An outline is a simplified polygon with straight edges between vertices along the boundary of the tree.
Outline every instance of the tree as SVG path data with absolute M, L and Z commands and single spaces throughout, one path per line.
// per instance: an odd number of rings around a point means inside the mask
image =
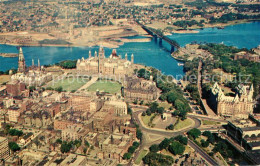
M 61 139 L 57 139 L 56 142 L 56 143 L 61 144 L 62 144 L 62 140 Z
M 142 138 L 142 133 L 140 129 L 138 128 L 136 131 L 136 136 L 140 141 Z
M 133 153 L 135 152 L 136 148 L 134 146 L 130 146 L 128 149 L 128 153 L 134 154 Z
M 60 85 L 59 87 L 55 88 L 55 91 L 59 92 L 59 93 L 63 91 L 63 89 Z
M 132 156 L 132 154 L 130 153 L 125 153 L 123 156 L 124 161 L 125 160 L 129 160 Z
M 149 148 L 150 152 L 155 152 L 155 153 L 159 151 L 160 150 L 159 145 L 155 144 L 151 145 Z
M 88 141 L 86 139 L 85 141 L 85 146 L 89 147 L 90 145 Z
M 9 129 L 8 133 L 12 136 L 18 136 L 19 137 L 23 135 L 23 132 L 21 130 L 13 129 Z
M 19 145 L 15 142 L 9 142 L 8 145 L 12 152 L 15 152 L 20 150 L 20 149 Z
M 136 147 L 136 150 L 139 146 L 139 142 L 135 142 L 137 141 L 133 142 L 133 146 Z
M 174 129 L 174 125 L 172 124 L 170 124 L 170 125 L 166 127 L 166 129 L 173 130 Z
M 160 150 L 167 149 L 170 144 L 170 140 L 167 138 L 166 138 L 159 144 L 159 148 Z
M 148 165 L 153 166 L 161 166 L 172 165 L 174 161 L 172 157 L 167 155 L 160 154 L 152 152 L 150 152 L 143 158 L 143 162 Z
M 169 146 L 169 148 L 168 148 L 171 153 L 175 155 L 182 155 L 183 154 L 185 150 L 185 146 L 180 143 L 176 141 L 173 141 Z
M 204 147 L 208 147 L 209 146 L 209 142 L 204 140 L 203 138 L 201 141 L 201 146 Z
M 186 145 L 187 145 L 188 141 L 187 137 L 181 136 L 183 135 L 179 135 L 174 138 L 175 140 L 180 142 L 181 144 Z
M 138 69 L 137 75 L 138 77 L 143 78 L 149 80 L 150 78 L 151 73 L 145 69 L 143 68 L 139 70 Z
M 61 145 L 61 149 L 60 149 L 62 153 L 66 153 L 70 151 L 72 147 L 72 144 L 71 143 L 67 143 L 65 140 Z
M 196 139 L 197 138 L 201 135 L 201 131 L 199 129 L 194 128 L 190 130 L 189 130 L 187 134 L 189 135 L 189 137 L 193 138 L 191 139 Z

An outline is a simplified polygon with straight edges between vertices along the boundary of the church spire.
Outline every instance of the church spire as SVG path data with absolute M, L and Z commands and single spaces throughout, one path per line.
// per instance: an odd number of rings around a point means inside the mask
M 134 63 L 134 55 L 132 53 L 131 58 L 131 63 Z
M 34 59 L 32 59 L 32 65 L 34 68 Z
M 18 61 L 18 72 L 23 73 L 24 73 L 26 69 L 25 60 L 22 49 L 22 47 L 19 48 Z
M 19 50 L 19 55 L 18 53 L 19 61 L 24 61 L 25 60 L 24 57 L 22 49 L 22 47 L 20 47 Z
M 40 60 L 38 58 L 38 65 L 39 71 L 41 67 L 40 64 Z
M 89 50 L 89 59 L 90 59 L 92 55 L 91 54 L 91 50 Z

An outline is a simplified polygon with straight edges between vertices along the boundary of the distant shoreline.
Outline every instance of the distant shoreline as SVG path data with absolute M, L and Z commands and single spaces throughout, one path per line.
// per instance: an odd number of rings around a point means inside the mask
M 135 36 L 144 36 L 148 38 L 142 39 L 126 39 L 122 36 L 118 38 L 113 38 L 107 41 L 100 41 L 92 42 L 80 45 L 81 44 L 45 44 L 33 43 L 25 44 L 9 43 L 5 42 L 5 43 L 0 41 L 0 44 L 7 45 L 15 46 L 28 47 L 93 47 L 101 45 L 108 48 L 117 48 L 125 43 L 134 42 L 149 42 L 150 40 L 149 38 L 152 36 L 148 35 L 147 35 L 140 34 Z M 260 20 L 235 20 L 237 21 L 232 21 L 228 23 L 206 24 L 205 27 L 197 27 L 185 29 L 176 29 L 171 32 L 172 33 L 168 33 L 165 35 L 171 35 L 175 33 L 178 34 L 186 34 L 199 33 L 199 31 L 200 29 L 211 28 L 223 27 L 230 26 L 234 25 L 247 23 L 256 22 L 260 21 Z M 118 39 L 120 41 L 112 41 Z M 128 38 L 128 35 L 124 36 Z
M 5 57 L 11 58 L 18 57 L 18 54 L 16 53 L 0 53 L 0 56 Z

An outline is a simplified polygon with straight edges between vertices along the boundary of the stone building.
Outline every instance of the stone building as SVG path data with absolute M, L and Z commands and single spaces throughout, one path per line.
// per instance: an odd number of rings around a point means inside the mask
M 130 77 L 126 76 L 124 86 L 124 97 L 128 99 L 135 100 L 133 99 L 142 100 L 155 100 L 159 97 L 159 93 L 160 93 L 156 86 L 155 82 L 154 82 L 150 80 L 146 80 L 142 78 L 138 78 L 137 76 Z
M 210 102 L 211 106 L 216 113 L 221 116 L 237 118 L 247 119 L 249 114 L 252 114 L 255 103 L 254 99 L 253 98 L 253 94 L 254 90 L 253 89 L 253 85 L 249 86 L 247 86 L 240 84 L 237 88 L 237 92 L 235 96 L 235 97 L 230 96 L 226 96 L 219 85 L 216 82 L 213 87 L 211 89 L 211 93 Z
M 113 51 L 109 58 L 105 58 L 105 52 L 103 47 L 100 47 L 99 52 L 98 54 L 96 51 L 93 58 L 90 50 L 89 53 L 89 57 L 86 59 L 83 57 L 77 61 L 77 69 L 78 71 L 82 71 L 89 74 L 93 74 L 112 75 L 124 77 L 124 75 L 128 73 L 133 71 L 134 65 L 134 57 L 132 54 L 130 62 L 127 58 L 127 54 L 125 55 L 125 59 L 121 59 L 121 58 L 122 57 L 117 55 L 116 50 L 113 50 Z
M 8 143 L 8 139 L 4 137 L 0 137 L 0 159 L 2 159 L 7 160 L 9 157 L 9 152 Z
M 38 66 L 35 66 L 34 63 L 33 59 L 32 61 L 32 66 L 30 67 L 26 67 L 25 62 L 25 60 L 21 46 L 20 48 L 18 57 L 18 72 L 15 74 L 11 76 L 11 80 L 18 80 L 30 86 L 40 86 L 49 81 L 53 78 L 52 77 L 51 73 L 44 72 L 43 67 L 40 66 L 40 62 L 38 58 Z
M 128 148 L 133 144 L 133 136 L 132 134 L 128 135 L 119 133 L 114 133 L 110 135 L 102 142 L 98 144 L 101 151 L 98 155 L 98 158 L 101 159 L 107 159 L 107 158 L 111 159 L 115 159 L 120 163 L 122 160 L 123 155 L 127 152 Z
M 236 53 L 234 56 L 234 60 L 242 59 L 246 59 L 250 61 L 257 62 L 259 62 L 260 58 L 259 60 L 259 55 L 257 54 L 251 54 L 244 51 L 243 51 Z
M 23 90 L 24 92 L 26 88 L 24 83 L 17 80 L 14 80 L 10 81 L 10 82 L 6 84 L 7 93 L 12 96 L 21 96 L 23 92 Z

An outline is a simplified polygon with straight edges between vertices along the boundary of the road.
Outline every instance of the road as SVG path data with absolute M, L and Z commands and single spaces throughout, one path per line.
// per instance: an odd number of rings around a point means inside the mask
M 200 156 L 204 158 L 208 164 L 213 165 L 213 166 L 218 165 L 218 163 L 210 157 L 207 153 L 202 150 L 199 146 L 189 139 L 188 141 L 188 145 L 194 149 L 195 151 L 196 152 L 200 154 Z
M 144 147 L 148 148 L 153 144 L 157 144 L 161 142 L 163 140 L 157 140 L 153 142 L 149 142 L 146 137 L 145 135 L 146 135 L 149 133 L 159 135 L 163 137 L 164 138 L 174 137 L 178 135 L 182 135 L 186 132 L 193 128 L 199 128 L 201 124 L 199 119 L 198 119 L 195 117 L 190 116 L 190 118 L 194 120 L 195 121 L 195 125 L 193 126 L 177 132 L 173 132 L 161 131 L 148 128 L 144 127 L 140 121 L 138 117 L 138 115 L 144 111 L 146 110 L 144 108 L 141 110 L 133 112 L 133 119 L 139 126 L 143 133 L 143 139 L 139 149 L 136 153 L 132 161 L 130 162 L 134 162 L 139 155 L 141 149 L 146 148 Z M 190 140 L 188 142 L 189 147 L 190 146 L 204 158 L 206 162 L 207 162 L 211 165 L 218 165 L 210 156 L 194 143 Z

